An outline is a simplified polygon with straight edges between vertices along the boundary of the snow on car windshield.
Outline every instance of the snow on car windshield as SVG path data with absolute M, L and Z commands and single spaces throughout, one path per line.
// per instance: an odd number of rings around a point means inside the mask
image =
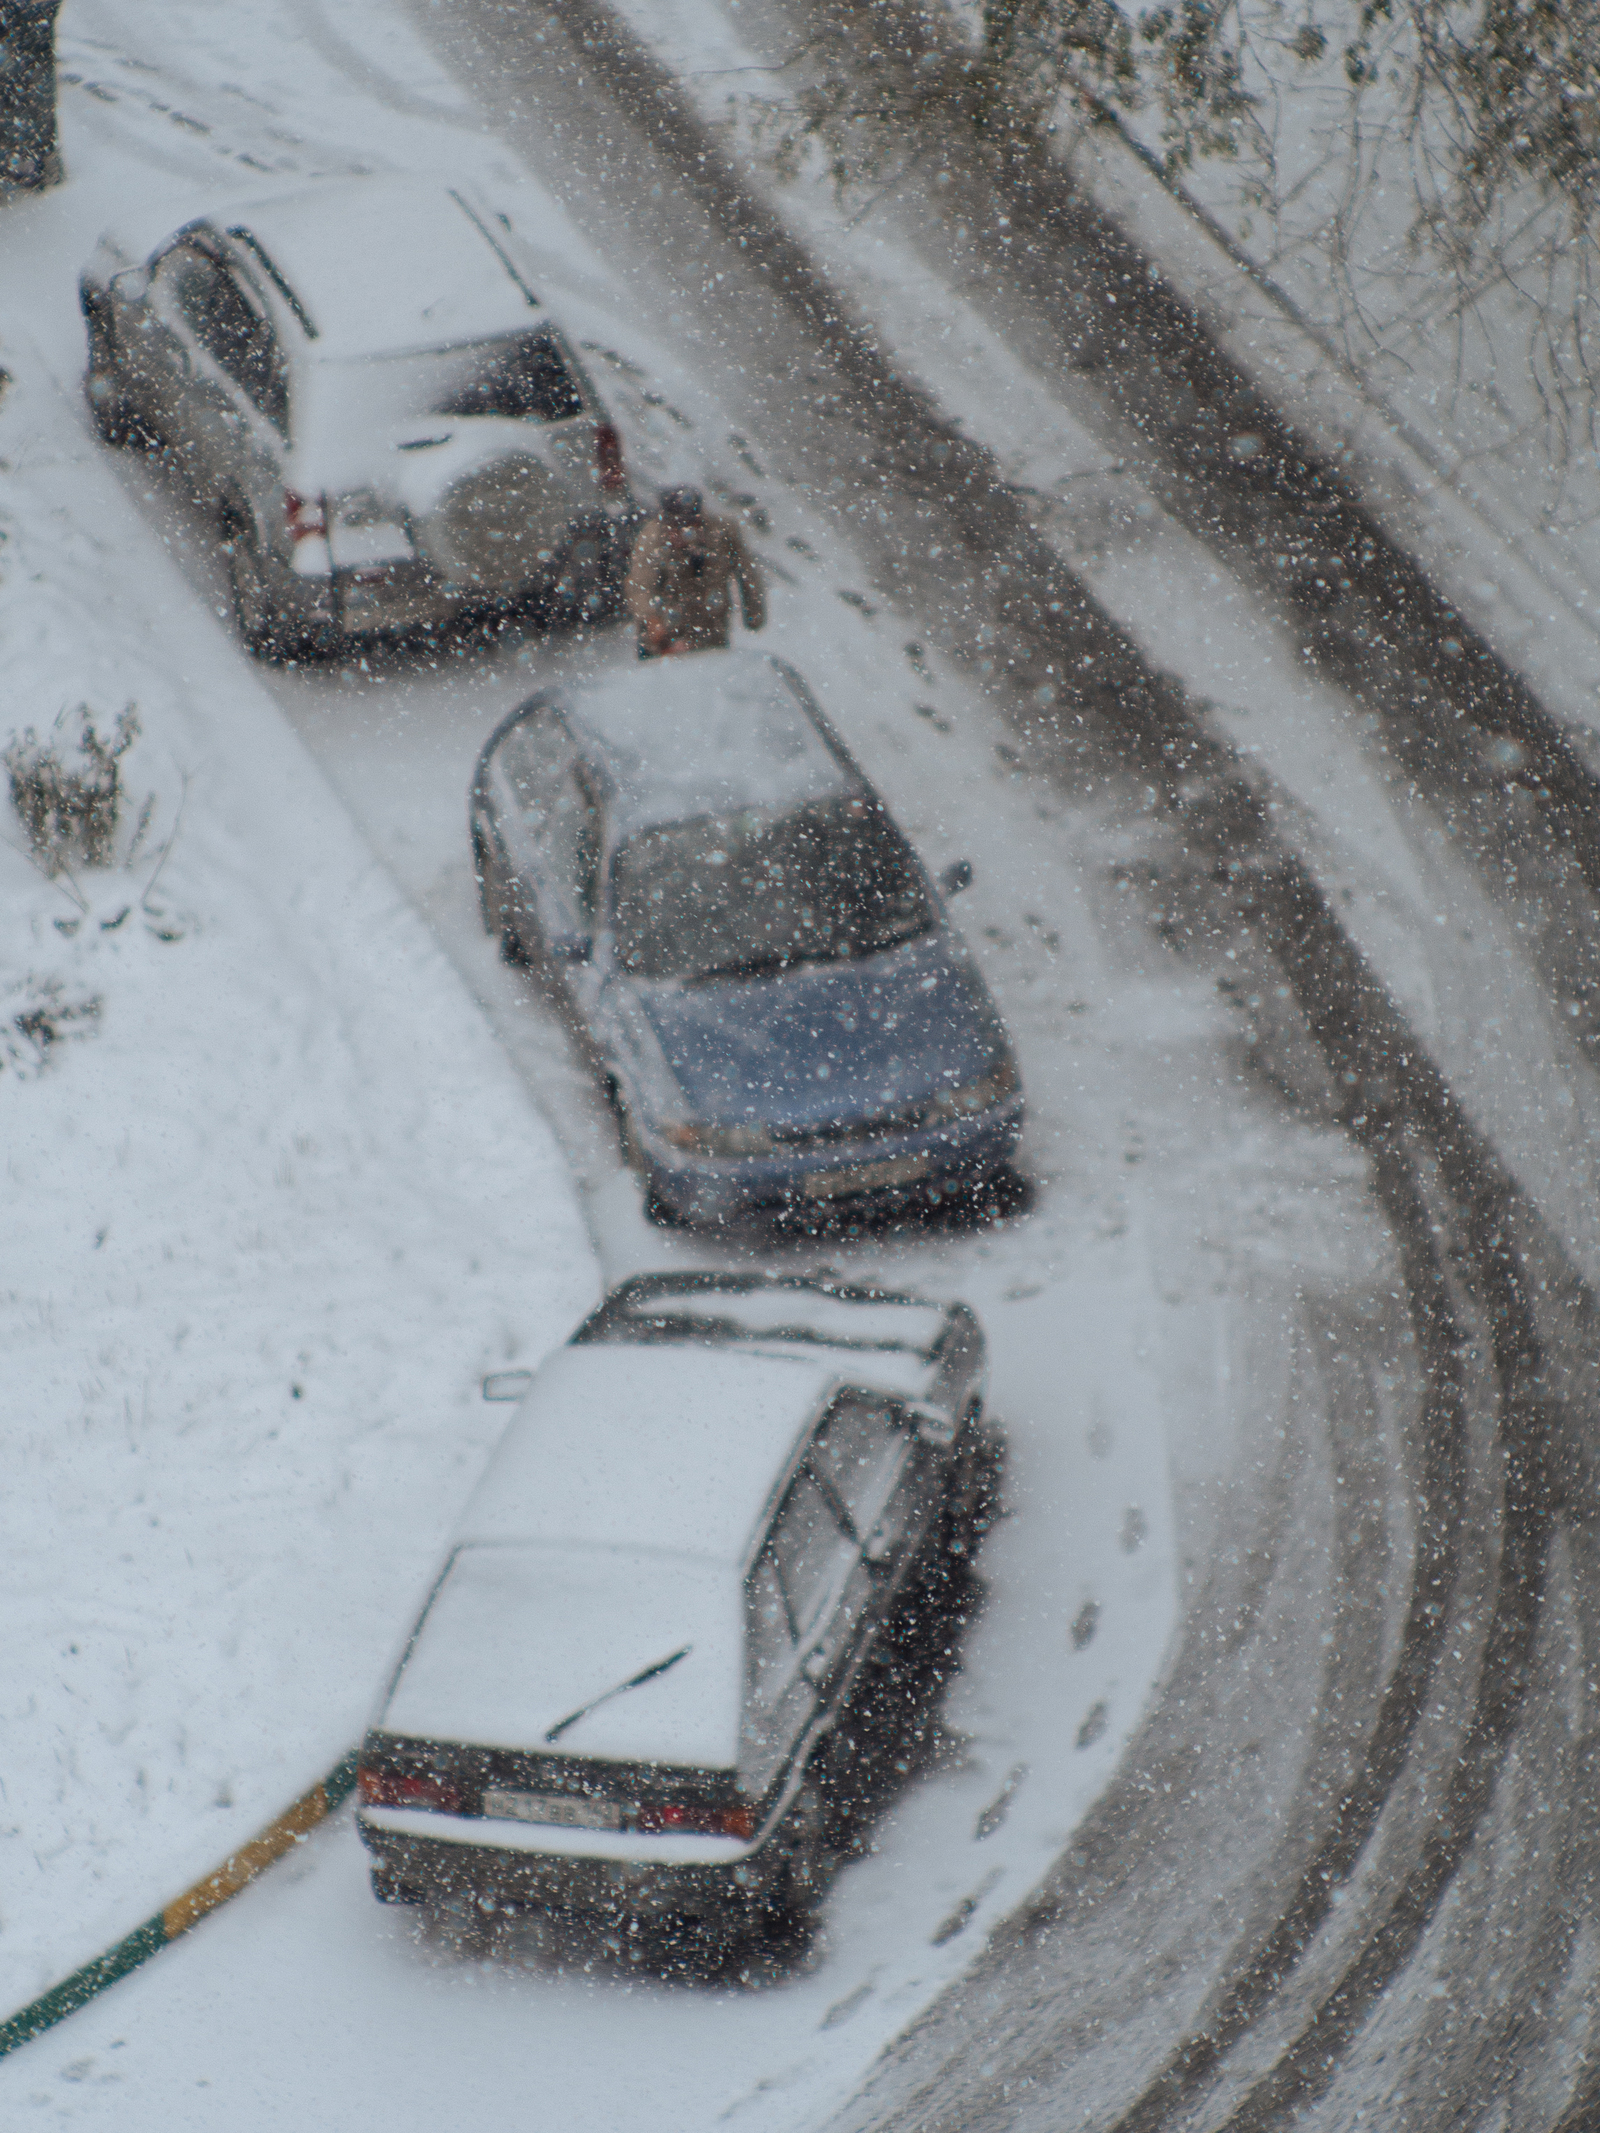
M 935 919 L 915 859 L 879 803 L 856 795 L 832 795 L 783 812 L 757 807 L 655 827 L 635 837 L 618 852 L 613 875 L 617 954 L 624 968 L 648 980 L 757 974 L 792 962 L 840 960 L 870 954 L 931 929 Z
M 331 361 L 322 366 L 323 420 L 387 429 L 414 419 L 494 417 L 550 423 L 581 415 L 584 407 L 581 389 L 552 334 L 542 330 L 465 347 L 351 361 Z

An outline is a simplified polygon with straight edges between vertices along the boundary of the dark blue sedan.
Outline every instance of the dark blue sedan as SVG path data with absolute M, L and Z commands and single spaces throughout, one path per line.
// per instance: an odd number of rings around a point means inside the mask
M 1022 1126 L 1023 1098 L 1006 1032 L 963 943 L 949 929 L 935 885 L 791 667 L 743 648 L 657 662 L 533 697 L 499 726 L 480 757 L 471 796 L 471 833 L 485 922 L 509 960 L 540 963 L 555 977 L 621 1116 L 627 1149 L 646 1179 L 651 1213 L 661 1220 L 713 1224 L 753 1208 L 817 1209 L 845 1199 L 941 1195 L 979 1184 L 1007 1165 Z M 962 887 L 967 870 L 951 869 L 944 888 Z

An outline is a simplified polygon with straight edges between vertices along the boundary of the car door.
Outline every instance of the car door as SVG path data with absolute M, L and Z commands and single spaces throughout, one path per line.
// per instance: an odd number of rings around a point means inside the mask
M 815 1477 L 803 1463 L 785 1491 L 747 1586 L 749 1668 L 741 1760 L 742 1782 L 757 1798 L 787 1768 L 826 1696 L 841 1652 L 838 1639 L 840 1612 L 859 1562 L 859 1548 Z
M 807 1457 L 807 1466 L 860 1547 L 834 1635 L 841 1654 L 862 1651 L 892 1614 L 939 1506 L 940 1479 L 937 1458 L 922 1444 L 898 1403 L 881 1393 L 853 1389 L 840 1394 L 825 1413 Z
M 600 963 L 602 914 L 601 871 L 606 835 L 604 787 L 580 754 L 557 790 L 551 838 L 557 889 L 574 920 L 576 941 L 584 951 L 571 953 L 558 966 L 565 988 L 591 1038 L 598 1038 L 596 1011 L 603 982 Z
M 505 858 L 521 944 L 567 983 L 574 966 L 587 961 L 592 952 L 598 884 L 600 821 L 594 793 L 568 729 L 552 707 L 519 721 L 496 750 L 493 775 L 494 831 Z
M 856 1641 L 849 1597 L 859 1574 L 861 1555 L 858 1538 L 843 1513 L 838 1498 L 813 1468 L 810 1455 L 791 1481 L 773 1528 L 771 1548 L 788 1609 L 801 1672 L 819 1692 L 827 1690 Z
M 802 1654 L 794 1635 L 793 1619 L 770 1537 L 746 1583 L 746 1679 L 741 1729 L 740 1788 L 753 1799 L 764 1799 L 790 1764 L 809 1727 L 816 1708 L 817 1690 L 802 1667 Z
M 550 916 L 548 890 L 544 880 L 543 828 L 546 810 L 576 752 L 570 735 L 553 706 L 545 706 L 523 716 L 505 732 L 487 763 L 483 789 L 473 802 L 474 835 L 487 848 L 519 950 L 534 961 L 547 961 L 550 951 L 544 928 Z
M 134 377 L 137 394 L 159 434 L 168 441 L 188 471 L 196 471 L 195 409 L 193 405 L 198 348 L 191 315 L 203 302 L 203 291 L 214 271 L 214 263 L 194 245 L 185 241 L 174 244 L 152 262 L 139 330 L 128 337 L 126 360 Z
M 200 340 L 216 366 L 223 399 L 219 402 L 222 479 L 231 479 L 239 495 L 281 515 L 283 464 L 289 440 L 289 365 L 270 312 L 260 293 L 238 269 L 230 269 L 214 284 Z
M 248 495 L 261 487 L 260 461 L 271 454 L 266 440 L 276 435 L 276 419 L 287 428 L 287 392 L 282 360 L 265 307 L 221 260 L 205 256 L 199 269 L 184 272 L 178 294 L 180 307 L 192 334 L 190 404 L 198 467 L 213 494 Z

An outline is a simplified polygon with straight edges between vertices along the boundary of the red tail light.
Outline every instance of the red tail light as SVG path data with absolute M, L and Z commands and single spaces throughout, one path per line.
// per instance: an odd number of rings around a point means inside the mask
M 755 1833 L 755 1812 L 750 1806 L 709 1807 L 663 1804 L 640 1806 L 638 1828 L 645 1833 L 671 1832 L 727 1835 L 747 1842 Z
M 325 537 L 327 528 L 325 503 L 323 498 L 307 499 L 292 491 L 286 491 L 284 497 L 285 511 L 288 531 L 293 544 L 310 537 Z
M 459 1789 L 448 1781 L 426 1776 L 389 1774 L 363 1768 L 358 1771 L 358 1791 L 363 1805 L 392 1807 L 413 1807 L 453 1811 L 460 1807 Z
M 597 425 L 595 431 L 595 454 L 600 488 L 610 492 L 619 491 L 626 486 L 621 440 L 615 427 L 608 422 Z

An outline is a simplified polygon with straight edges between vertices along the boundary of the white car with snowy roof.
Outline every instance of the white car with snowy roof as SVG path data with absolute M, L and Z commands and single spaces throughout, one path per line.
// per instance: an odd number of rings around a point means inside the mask
M 971 1554 L 987 1521 L 984 1336 L 971 1310 L 805 1278 L 691 1274 L 630 1280 L 539 1370 L 467 1507 L 360 1752 L 358 1824 L 380 1900 L 589 1915 L 635 1933 L 694 1931 L 724 1949 L 803 1913 L 826 1868 L 826 1830 L 810 1766 L 886 1630 L 920 1602 L 932 1611 L 951 1564 Z
M 532 263 L 508 222 L 464 191 L 400 177 L 338 180 L 192 221 L 146 252 L 134 235 L 107 233 L 79 283 L 88 339 L 87 395 L 96 424 L 111 443 L 163 442 L 224 542 L 240 633 L 261 656 L 305 656 L 354 636 L 435 626 L 464 611 L 498 603 L 550 603 L 598 613 L 619 588 L 633 511 L 617 432 L 581 362 L 534 286 Z

